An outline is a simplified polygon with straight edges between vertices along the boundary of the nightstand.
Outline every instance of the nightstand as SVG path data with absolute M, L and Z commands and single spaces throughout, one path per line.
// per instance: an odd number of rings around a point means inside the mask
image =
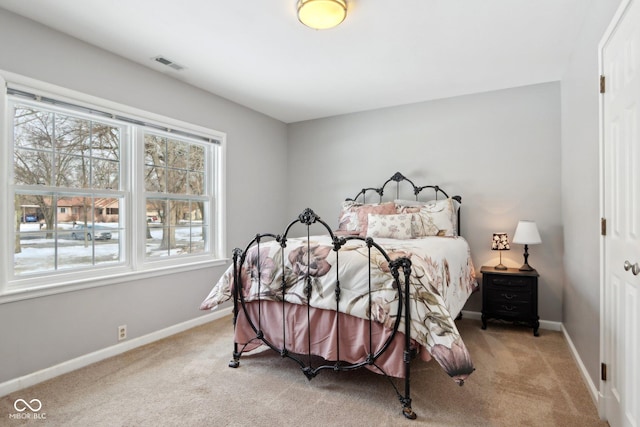
M 522 323 L 532 327 L 534 336 L 538 336 L 539 323 L 538 308 L 538 271 L 521 271 L 516 268 L 509 268 L 505 270 L 497 270 L 493 267 L 483 266 L 481 270 L 482 276 L 482 329 L 486 329 L 488 319 L 498 319 Z

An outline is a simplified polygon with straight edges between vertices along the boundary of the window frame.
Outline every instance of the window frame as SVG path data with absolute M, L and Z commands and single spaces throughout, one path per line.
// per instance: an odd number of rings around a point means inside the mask
M 225 251 L 226 246 L 225 217 L 226 137 L 225 133 L 142 110 L 0 70 L 0 84 L 3 88 L 0 94 L 0 123 L 3 131 L 0 135 L 0 164 L 9 167 L 9 173 L 0 174 L 0 186 L 7 189 L 4 200 L 0 200 L 0 224 L 4 225 L 8 237 L 0 248 L 0 303 L 94 287 L 126 282 L 143 278 L 195 270 L 225 264 L 228 260 Z M 102 114 L 107 113 L 116 118 L 125 118 L 133 123 L 126 123 L 116 119 L 112 121 L 122 128 L 120 189 L 95 191 L 102 194 L 114 193 L 113 197 L 122 197 L 124 206 L 120 206 L 120 223 L 124 230 L 120 237 L 121 264 L 57 271 L 23 277 L 14 275 L 13 239 L 15 235 L 14 212 L 14 194 L 19 186 L 13 185 L 13 130 L 10 103 L 10 97 L 7 93 L 7 87 L 60 101 L 63 106 L 51 108 L 101 122 L 113 122 Z M 148 259 L 145 254 L 145 244 L 136 244 L 146 241 L 146 194 L 144 186 L 144 132 L 163 132 L 159 129 L 169 129 L 182 139 L 184 135 L 193 135 L 201 145 L 206 146 L 205 138 L 217 146 L 208 146 L 211 154 L 205 168 L 206 190 L 208 201 L 205 208 L 210 218 L 209 224 L 210 236 L 204 253 L 152 258 Z M 65 108 L 64 103 L 84 109 L 100 111 L 97 115 Z
M 138 128 L 136 136 L 137 141 L 135 145 L 136 156 L 139 160 L 136 164 L 136 180 L 141 183 L 139 188 L 141 192 L 141 196 L 136 199 L 138 203 L 137 207 L 139 212 L 145 212 L 144 218 L 146 218 L 146 199 L 153 198 L 172 200 L 181 200 L 187 198 L 191 200 L 203 200 L 210 197 L 210 202 L 205 203 L 205 210 L 209 215 L 212 220 L 215 219 L 216 193 L 213 187 L 216 183 L 208 182 L 205 183 L 205 192 L 213 195 L 209 197 L 205 196 L 181 195 L 158 192 L 148 192 L 144 187 L 144 174 L 146 165 L 145 161 L 144 142 L 145 134 L 149 134 L 161 136 L 169 138 L 173 138 L 171 132 L 162 131 L 145 128 Z M 171 259 L 180 259 L 180 257 L 158 258 L 149 258 L 146 254 L 145 248 L 139 245 L 140 252 L 138 254 L 139 259 L 146 264 L 167 263 Z M 219 150 L 212 149 L 212 159 L 205 163 L 205 177 L 216 176 L 214 171 L 217 167 L 219 154 Z M 212 253 L 216 253 L 215 244 L 215 239 L 210 239 L 206 244 L 205 249 Z M 215 222 L 216 221 L 209 221 L 209 226 L 210 234 L 217 233 Z M 145 227 L 142 226 L 137 238 L 142 240 L 146 231 Z M 179 138 L 184 141 L 189 141 L 189 138 Z M 196 144 L 197 141 L 190 141 Z

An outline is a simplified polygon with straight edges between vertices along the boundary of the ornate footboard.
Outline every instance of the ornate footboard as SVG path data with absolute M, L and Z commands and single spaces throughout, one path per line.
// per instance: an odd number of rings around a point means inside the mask
M 400 392 L 395 380 L 391 381 L 407 418 L 414 419 L 410 394 L 410 363 L 417 354 L 422 361 L 434 359 L 457 384 L 462 385 L 474 370 L 470 355 L 454 322 L 470 295 L 478 289 L 468 243 L 460 234 L 460 196 L 449 197 L 438 185 L 417 186 L 398 172 L 380 186 L 364 188 L 353 198 L 342 203 L 335 232 L 309 208 L 287 226 L 283 234 L 259 234 L 243 249 L 234 250 L 233 263 L 217 282 L 199 308 L 210 310 L 233 298 L 235 339 L 231 367 L 238 367 L 241 354 L 263 345 L 296 362 L 309 380 L 323 370 L 346 371 L 363 367 L 389 377 L 404 378 L 404 393 Z M 365 200 L 368 193 L 375 193 L 378 200 L 372 203 Z M 322 231 L 312 235 L 311 227 Z
M 235 339 L 232 359 L 228 365 L 237 369 L 242 353 L 256 347 L 255 343 L 264 344 L 282 356 L 297 362 L 305 376 L 310 380 L 323 370 L 346 371 L 366 367 L 375 369 L 385 376 L 389 376 L 378 362 L 402 334 L 396 335 L 403 319 L 404 350 L 402 354 L 404 369 L 404 393 L 400 392 L 393 381 L 391 382 L 402 405 L 405 418 L 415 419 L 416 415 L 411 408 L 410 385 L 410 364 L 416 353 L 411 341 L 411 311 L 409 286 L 411 270 L 410 258 L 399 256 L 392 260 L 387 252 L 371 238 L 356 236 L 337 237 L 325 222 L 310 209 L 306 209 L 298 218 L 289 224 L 282 235 L 258 234 L 247 246 L 245 250 L 235 249 L 233 253 L 233 284 L 232 288 L 234 325 L 237 329 L 239 319 L 247 323 L 256 336 L 241 345 Z M 349 330 L 346 325 L 349 308 L 346 304 L 363 305 L 368 317 L 364 349 L 359 356 L 341 348 Z M 351 257 L 367 257 L 367 290 L 360 299 L 344 298 L 343 293 L 352 293 L 352 284 L 342 276 L 341 259 L 346 258 L 345 264 L 351 262 Z M 380 319 L 376 317 L 376 308 L 381 300 L 379 295 L 389 289 L 397 293 L 397 311 L 386 315 L 385 332 L 381 334 Z M 303 331 L 294 333 L 287 321 L 292 311 L 303 312 Z M 311 226 L 323 228 L 323 233 L 330 236 L 330 245 L 319 245 L 312 240 Z M 290 234 L 295 227 L 303 226 L 306 236 L 302 244 L 290 245 Z M 331 357 L 320 360 L 315 356 L 327 354 L 317 350 L 318 342 L 326 346 L 329 341 Z M 329 309 L 333 318 L 329 322 L 319 321 L 318 310 L 325 315 Z M 275 243 L 278 247 L 276 255 L 268 256 L 269 251 L 264 245 Z M 381 280 L 393 281 L 386 290 L 381 288 Z M 326 304 L 331 301 L 331 307 L 314 304 L 320 299 Z M 332 280 L 318 280 L 332 275 Z M 325 261 L 330 255 L 331 263 Z M 333 295 L 327 299 L 328 291 Z

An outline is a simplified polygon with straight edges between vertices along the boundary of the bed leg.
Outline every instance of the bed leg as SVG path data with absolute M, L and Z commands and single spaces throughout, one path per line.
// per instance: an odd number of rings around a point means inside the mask
M 409 402 L 405 402 L 404 405 L 403 410 L 403 414 L 405 418 L 413 420 L 417 418 L 417 417 L 416 413 L 412 410 L 410 400 L 409 398 Z
M 236 247 L 233 251 L 233 275 L 234 283 L 240 283 L 240 270 L 239 265 L 242 255 L 242 250 Z M 234 330 L 235 331 L 239 313 L 239 308 L 238 304 L 239 296 L 239 287 L 234 285 L 232 290 L 233 292 L 233 319 L 232 319 Z M 239 359 L 241 354 L 238 350 L 238 344 L 234 339 L 233 355 L 233 359 L 229 362 L 228 366 L 232 368 L 238 368 L 240 364 Z
M 406 373 L 405 382 L 405 396 L 398 396 L 403 406 L 402 412 L 405 418 L 413 420 L 417 418 L 416 413 L 412 410 L 411 405 L 412 400 L 410 396 L 410 369 L 409 365 L 411 357 L 411 352 L 405 351 L 404 357 L 405 361 L 405 375 Z
M 234 344 L 233 359 L 229 361 L 229 362 L 228 366 L 232 368 L 238 368 L 240 364 L 239 360 L 241 355 L 241 354 L 238 350 L 238 344 L 234 342 Z

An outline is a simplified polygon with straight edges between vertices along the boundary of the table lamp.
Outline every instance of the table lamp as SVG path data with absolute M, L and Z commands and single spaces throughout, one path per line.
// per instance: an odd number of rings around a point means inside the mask
M 507 270 L 506 266 L 502 264 L 501 255 L 501 251 L 508 250 L 510 249 L 507 233 L 505 232 L 497 232 L 493 234 L 492 246 L 491 249 L 499 251 L 500 257 L 500 263 L 494 268 L 497 270 Z
M 530 271 L 534 270 L 528 263 L 528 244 L 541 244 L 541 239 L 535 222 L 530 220 L 520 220 L 514 233 L 513 243 L 524 244 L 524 264 L 520 267 L 519 271 Z

